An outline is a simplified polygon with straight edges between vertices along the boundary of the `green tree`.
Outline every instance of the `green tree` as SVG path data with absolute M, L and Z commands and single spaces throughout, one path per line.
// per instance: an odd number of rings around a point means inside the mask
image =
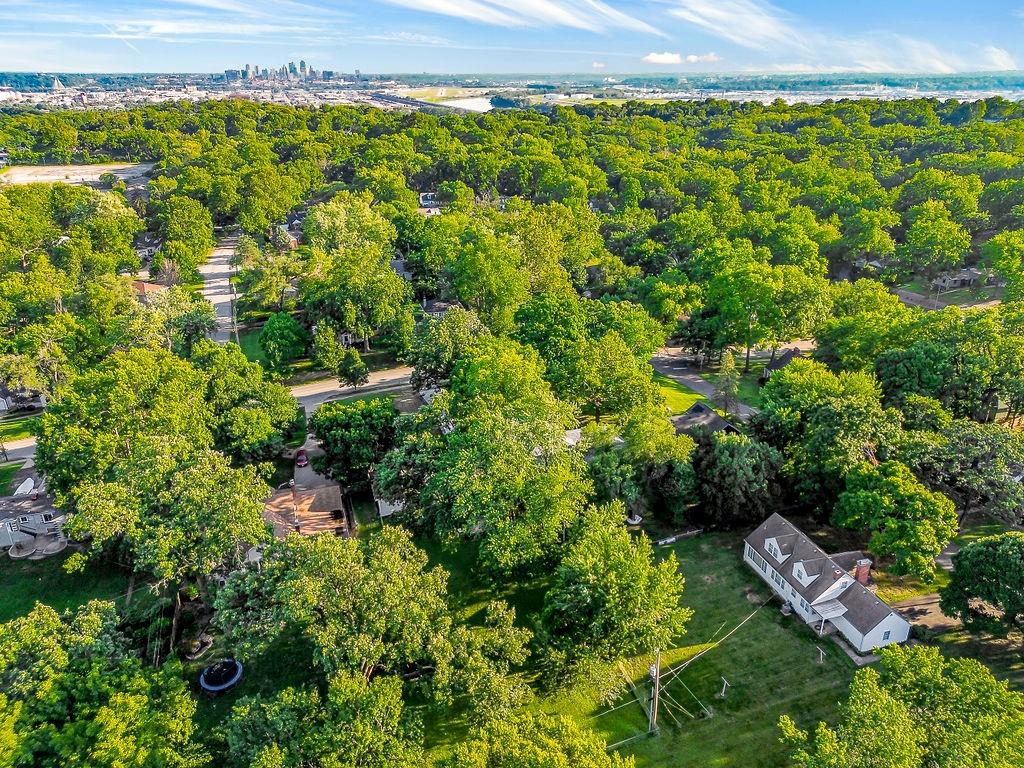
M 1024 301 L 1024 230 L 1010 230 L 995 234 L 981 248 L 982 258 L 1006 283 L 1005 301 Z
M 354 347 L 348 347 L 342 352 L 337 369 L 338 378 L 341 382 L 354 388 L 366 384 L 369 379 L 369 371 L 360 354 Z
M 465 354 L 475 339 L 489 333 L 474 312 L 451 306 L 439 319 L 428 318 L 417 324 L 414 334 L 410 360 L 414 368 L 411 381 L 414 387 L 437 387 L 447 382 L 457 360 Z
M 259 333 L 258 341 L 266 357 L 270 370 L 279 374 L 286 372 L 291 362 L 305 353 L 308 342 L 308 333 L 290 313 L 279 312 L 270 316 Z
M 368 475 L 370 468 L 392 448 L 395 440 L 395 422 L 399 414 L 390 397 L 383 397 L 367 400 L 325 402 L 313 414 L 309 424 L 324 451 L 324 456 L 313 459 L 318 468 L 347 488 L 365 488 L 369 481 Z
M 195 700 L 190 695 L 174 663 L 157 670 L 144 668 L 117 627 L 119 620 L 113 603 L 92 600 L 73 614 L 58 615 L 52 608 L 39 604 L 27 615 L 0 625 L 0 683 L 10 704 L 1 710 L 0 750 L 7 750 L 10 760 L 5 765 L 61 766 L 78 765 L 106 768 L 147 768 L 153 766 L 196 768 L 210 764 L 210 759 L 194 735 Z
M 699 519 L 717 527 L 736 528 L 764 519 L 769 513 L 780 494 L 778 483 L 783 458 L 775 448 L 746 436 L 717 432 L 700 438 L 692 458 L 696 492 L 700 503 L 694 513 Z
M 401 680 L 396 677 L 378 677 L 369 682 L 357 675 L 339 673 L 328 680 L 326 697 L 314 689 L 286 688 L 267 700 L 258 696 L 243 699 L 234 705 L 225 728 L 230 765 L 246 768 L 253 766 L 273 766 L 277 768 L 298 768 L 302 766 L 348 766 L 364 768 L 412 768 L 423 763 L 421 726 L 405 712 Z
M 950 582 L 941 592 L 941 607 L 946 615 L 960 619 L 969 630 L 1002 633 L 1017 628 L 1024 611 L 1024 533 L 1007 532 L 1000 535 L 987 537 L 969 543 L 952 556 L 954 568 Z
M 907 273 L 920 272 L 927 276 L 932 276 L 959 265 L 970 248 L 970 235 L 964 227 L 953 219 L 945 205 L 940 201 L 928 200 L 910 209 L 906 215 L 908 225 L 904 242 L 896 249 L 896 264 Z
M 739 390 L 741 378 L 731 351 L 725 349 L 723 353 L 718 374 L 715 381 L 715 389 L 713 397 L 714 402 L 728 413 L 734 412 L 739 404 Z
M 259 364 L 248 360 L 240 347 L 233 343 L 221 345 L 205 339 L 195 346 L 192 357 L 193 364 L 207 375 L 206 401 L 212 411 L 212 429 L 216 448 L 238 459 L 268 458 L 280 451 L 283 446 L 285 436 L 295 422 L 297 403 L 286 387 L 267 380 L 264 370 Z
M 507 719 L 491 722 L 485 727 L 474 732 L 469 739 L 456 747 L 454 755 L 443 763 L 446 768 L 508 768 L 531 765 L 559 768 L 634 768 L 633 759 L 608 750 L 604 741 L 595 732 L 585 729 L 569 718 L 562 716 L 556 717 L 522 711 Z
M 893 570 L 897 573 L 910 573 L 930 580 L 934 574 L 934 561 L 956 532 L 958 520 L 953 502 L 941 494 L 930 491 L 918 481 L 907 467 L 899 462 L 889 461 L 874 467 L 865 463 L 846 474 L 846 490 L 840 495 L 834 514 L 834 522 L 845 527 L 865 529 L 873 532 L 870 544 L 871 551 L 881 557 L 894 556 Z
M 646 536 L 632 537 L 623 524 L 625 510 L 621 504 L 612 504 L 584 516 L 557 569 L 554 584 L 545 596 L 542 620 L 554 656 L 563 663 L 574 665 L 594 661 L 609 661 L 651 651 L 658 647 L 666 647 L 682 633 L 693 612 L 679 605 L 684 583 L 674 555 L 655 564 L 651 546 Z
M 791 761 L 800 768 L 922 768 L 924 735 L 907 705 L 887 692 L 874 669 L 865 669 L 856 674 L 850 688 L 848 699 L 841 708 L 839 725 L 833 729 L 819 722 L 812 741 L 807 732 L 800 730 L 792 719 L 784 715 L 780 720 L 783 740 L 791 748 Z

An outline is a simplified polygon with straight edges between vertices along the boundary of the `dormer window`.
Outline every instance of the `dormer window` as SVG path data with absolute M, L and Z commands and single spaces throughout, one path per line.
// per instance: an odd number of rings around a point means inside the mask
M 776 547 L 774 543 L 769 542 L 767 546 L 768 551 L 771 555 L 777 559 L 779 558 L 779 551 L 777 547 Z

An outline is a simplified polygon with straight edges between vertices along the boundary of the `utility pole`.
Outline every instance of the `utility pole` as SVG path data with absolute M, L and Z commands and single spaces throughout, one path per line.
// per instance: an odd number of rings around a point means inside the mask
M 658 729 L 657 720 L 660 695 L 660 648 L 656 650 L 656 658 L 655 663 L 651 670 L 651 675 L 653 683 L 653 690 L 651 704 L 649 714 L 649 734 L 658 734 Z

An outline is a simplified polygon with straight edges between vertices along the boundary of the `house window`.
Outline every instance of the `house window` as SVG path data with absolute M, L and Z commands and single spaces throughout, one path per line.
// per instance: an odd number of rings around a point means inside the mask
M 779 554 L 778 550 L 772 542 L 767 545 L 767 549 L 770 554 L 778 560 Z
M 882 639 L 883 643 L 889 640 L 891 636 L 891 631 L 886 630 L 883 635 Z
M 791 586 L 790 588 L 791 596 L 795 597 L 796 595 L 795 589 Z

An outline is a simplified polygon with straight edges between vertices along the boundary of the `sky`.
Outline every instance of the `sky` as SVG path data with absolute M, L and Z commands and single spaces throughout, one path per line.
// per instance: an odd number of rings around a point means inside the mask
M 0 71 L 149 72 L 214 72 L 246 65 L 273 66 L 304 59 L 317 69 L 397 73 L 531 73 L 870 72 L 946 73 L 1012 70 L 1024 65 L 1024 0 L 617 0 L 0 0 Z

